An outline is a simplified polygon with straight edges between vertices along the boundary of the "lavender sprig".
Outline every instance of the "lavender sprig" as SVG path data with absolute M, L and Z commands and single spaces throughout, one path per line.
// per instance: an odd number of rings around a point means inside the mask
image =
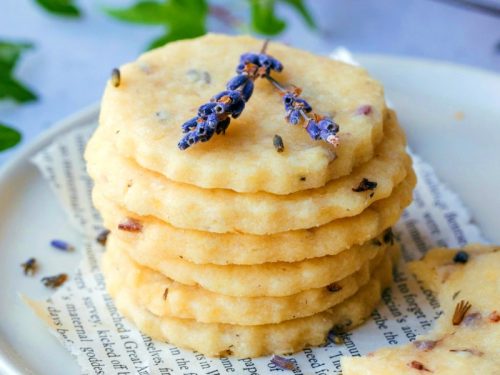
M 181 150 L 185 150 L 195 143 L 208 141 L 212 138 L 214 134 L 224 134 L 230 124 L 231 118 L 235 119 L 239 117 L 253 93 L 255 79 L 270 74 L 271 71 L 280 71 L 284 68 L 279 61 L 265 53 L 267 46 L 267 41 L 263 47 L 260 53 L 246 53 L 241 55 L 239 64 L 236 69 L 237 75 L 230 80 L 226 86 L 226 90 L 219 93 L 211 98 L 210 102 L 199 107 L 197 116 L 189 120 L 182 125 L 182 130 L 185 135 L 177 145 Z
M 305 128 L 308 133 L 313 140 L 323 140 L 335 146 L 339 144 L 339 139 L 337 135 L 340 129 L 339 125 L 334 122 L 332 118 L 326 116 L 322 116 L 316 113 L 312 113 L 312 108 L 306 100 L 300 97 L 302 90 L 296 86 L 288 89 L 268 74 L 266 79 L 283 94 L 283 102 L 286 113 L 286 121 L 293 125 L 297 125 L 302 121 L 307 121 Z
M 288 89 L 271 76 L 271 72 L 280 72 L 284 69 L 280 61 L 265 53 L 268 44 L 267 40 L 259 53 L 245 53 L 240 56 L 240 60 L 236 69 L 237 75 L 228 82 L 225 90 L 211 98 L 210 102 L 199 107 L 197 115 L 182 125 L 182 130 L 185 134 L 178 144 L 179 149 L 184 150 L 196 143 L 209 141 L 215 134 L 225 134 L 232 118 L 237 119 L 244 109 L 246 103 L 251 98 L 254 88 L 254 81 L 258 78 L 265 78 L 283 94 L 283 101 L 286 113 L 286 121 L 293 125 L 305 122 L 304 127 L 313 140 L 323 140 L 335 146 L 339 143 L 338 133 L 339 126 L 332 118 L 312 112 L 312 108 L 306 100 L 300 97 L 302 89 L 295 87 Z

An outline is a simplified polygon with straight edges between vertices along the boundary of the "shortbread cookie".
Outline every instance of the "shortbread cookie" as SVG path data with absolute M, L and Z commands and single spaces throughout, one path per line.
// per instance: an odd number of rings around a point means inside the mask
M 118 156 L 102 129 L 97 130 L 87 147 L 86 154 L 89 173 L 95 181 L 95 189 L 106 198 L 115 200 L 131 211 L 141 215 L 151 215 L 168 222 L 175 227 L 220 233 L 231 232 L 240 232 L 256 234 L 267 234 L 315 227 L 339 218 L 354 216 L 360 213 L 373 202 L 389 197 L 395 188 L 408 174 L 411 167 L 411 160 L 405 151 L 404 134 L 396 121 L 390 121 L 385 124 L 386 136 L 378 148 L 375 157 L 354 170 L 351 175 L 329 182 L 326 186 L 319 188 L 287 195 L 277 195 L 266 193 L 250 193 L 244 194 L 222 189 L 203 189 L 190 185 L 176 183 L 157 174 L 143 169 L 133 162 Z M 364 191 L 356 191 L 364 179 L 377 183 L 377 187 Z
M 328 333 L 333 327 L 338 331 L 349 330 L 362 323 L 368 317 L 379 301 L 382 290 L 391 283 L 391 273 L 384 269 L 380 269 L 367 284 L 360 289 L 357 293 L 342 303 L 324 312 L 307 317 L 290 320 L 281 323 L 251 326 L 210 323 L 201 323 L 191 319 L 185 319 L 162 317 L 153 314 L 138 304 L 136 297 L 133 292 L 119 281 L 107 280 L 107 287 L 110 294 L 113 298 L 118 309 L 124 316 L 132 321 L 141 331 L 157 340 L 166 341 L 178 346 L 195 350 L 208 356 L 224 356 L 233 355 L 237 357 L 256 357 L 273 353 L 279 354 L 297 352 L 305 347 L 319 345 L 325 342 Z
M 303 95 L 318 113 L 332 116 L 340 126 L 340 146 L 335 149 L 324 142 L 313 141 L 301 126 L 290 126 L 284 119 L 285 114 L 281 97 L 269 82 L 262 79 L 258 80 L 253 94 L 242 115 L 231 123 L 226 135 L 213 137 L 209 142 L 197 145 L 185 151 L 178 150 L 177 143 L 182 136 L 181 125 L 196 114 L 198 107 L 225 88 L 226 82 L 233 77 L 241 54 L 247 52 L 258 52 L 264 41 L 245 36 L 234 37 L 212 34 L 201 38 L 171 43 L 141 56 L 138 61 L 121 67 L 121 82 L 119 87 L 107 86 L 101 105 L 100 124 L 110 130 L 109 142 L 116 143 L 120 155 L 134 159 L 145 168 L 156 171 L 173 181 L 186 183 L 205 188 L 223 188 L 241 192 L 265 191 L 277 194 L 287 194 L 306 189 L 321 187 L 329 180 L 349 174 L 354 167 L 370 159 L 374 154 L 374 147 L 381 141 L 383 133 L 382 125 L 386 109 L 382 87 L 362 69 L 292 48 L 273 41 L 269 44 L 267 52 L 282 61 L 285 68 L 282 74 L 276 75 L 283 83 L 288 82 L 303 88 Z M 273 146 L 273 136 L 278 133 L 284 141 L 285 151 L 278 154 Z M 358 113 L 361 108 L 370 108 L 369 113 Z
M 346 277 L 341 280 L 326 287 L 308 290 L 290 296 L 278 297 L 232 297 L 210 292 L 198 286 L 190 286 L 178 283 L 149 268 L 141 266 L 131 260 L 125 251 L 115 248 L 110 248 L 103 256 L 103 271 L 107 280 L 116 279 L 134 291 L 137 303 L 158 316 L 174 317 L 194 320 L 205 323 L 222 323 L 244 325 L 256 325 L 277 323 L 287 320 L 308 316 L 321 312 L 338 304 L 358 291 L 357 290 L 368 282 L 375 269 L 383 266 L 389 273 L 392 260 L 391 251 L 381 253 L 371 260 L 367 262 L 355 273 Z
M 146 253 L 154 249 L 159 249 L 168 257 L 179 257 L 198 264 L 208 263 L 219 264 L 258 264 L 277 261 L 294 262 L 310 258 L 336 254 L 352 246 L 361 244 L 376 236 L 394 224 L 399 218 L 404 208 L 410 204 L 412 199 L 412 191 L 415 185 L 415 177 L 413 173 L 397 186 L 391 196 L 374 203 L 357 216 L 335 220 L 322 226 L 305 230 L 299 230 L 264 236 L 240 233 L 236 234 L 230 233 L 218 234 L 193 230 L 178 229 L 165 222 L 151 216 L 147 217 L 136 215 L 120 207 L 115 203 L 93 191 L 93 202 L 103 217 L 105 226 L 112 231 L 120 240 L 141 253 Z M 142 224 L 142 232 L 129 232 L 115 229 L 129 217 Z
M 288 296 L 308 289 L 325 287 L 359 270 L 368 260 L 372 259 L 385 250 L 388 245 L 383 242 L 383 235 L 375 241 L 370 241 L 366 244 L 353 247 L 336 255 L 310 259 L 298 262 L 278 262 L 255 265 L 229 265 L 195 264 L 179 258 L 171 258 L 165 257 L 161 250 L 156 252 L 141 253 L 136 249 L 128 247 L 111 234 L 109 235 L 107 247 L 111 249 L 116 248 L 126 251 L 130 257 L 139 264 L 155 270 L 174 280 L 187 285 L 199 285 L 205 289 L 213 292 L 230 296 L 243 297 L 270 296 Z
M 410 344 L 398 347 L 381 349 L 365 357 L 347 357 L 342 360 L 343 374 L 348 375 L 360 374 L 369 375 L 430 374 L 456 375 L 483 374 L 500 374 L 500 247 L 485 247 L 473 245 L 465 248 L 465 253 L 457 255 L 457 250 L 445 249 L 431 250 L 422 261 L 415 262 L 411 266 L 419 278 L 438 292 L 438 298 L 444 313 L 437 321 L 432 331 Z M 460 311 L 460 306 L 467 307 L 467 302 L 471 306 Z

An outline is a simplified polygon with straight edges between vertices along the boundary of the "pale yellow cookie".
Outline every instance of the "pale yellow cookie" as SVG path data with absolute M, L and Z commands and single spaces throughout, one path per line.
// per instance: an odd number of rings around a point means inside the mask
M 116 248 L 127 252 L 130 257 L 138 263 L 155 270 L 174 280 L 187 285 L 199 285 L 205 289 L 213 292 L 230 296 L 243 297 L 270 296 L 288 296 L 308 289 L 325 287 L 359 270 L 363 264 L 383 252 L 388 245 L 383 242 L 383 235 L 376 241 L 370 241 L 363 245 L 355 246 L 336 255 L 309 259 L 298 262 L 278 262 L 255 265 L 230 265 L 194 264 L 183 259 L 166 257 L 161 250 L 155 252 L 141 253 L 137 249 L 127 246 L 111 233 L 108 238 L 107 247 L 111 249 Z
M 274 75 L 285 83 L 293 83 L 303 89 L 303 96 L 319 114 L 332 116 L 340 125 L 340 146 L 336 148 L 320 141 L 313 141 L 302 127 L 289 125 L 285 120 L 285 110 L 279 93 L 266 80 L 258 80 L 253 94 L 241 116 L 232 122 L 225 136 L 214 136 L 209 142 L 196 145 L 185 151 L 178 150 L 177 144 L 182 136 L 181 125 L 196 115 L 199 106 L 209 101 L 211 97 L 224 90 L 227 81 L 236 75 L 235 70 L 242 53 L 259 51 L 264 41 L 245 36 L 236 37 L 210 34 L 200 38 L 171 43 L 141 56 L 137 61 L 121 67 L 121 82 L 119 87 L 107 84 L 101 106 L 100 124 L 110 130 L 109 142 L 116 143 L 119 154 L 134 159 L 145 168 L 157 171 L 172 180 L 207 188 L 223 188 L 243 192 L 265 191 L 277 194 L 285 194 L 323 186 L 328 180 L 349 174 L 354 167 L 370 159 L 383 135 L 382 123 L 386 109 L 382 87 L 363 69 L 298 50 L 273 41 L 269 44 L 268 53 L 281 60 L 285 68 L 283 73 Z M 283 138 L 285 149 L 283 153 L 277 153 L 273 146 L 273 138 L 276 133 Z M 360 106 L 371 106 L 371 113 L 365 115 L 355 113 Z
M 142 331 L 157 340 L 166 341 L 178 346 L 195 350 L 208 356 L 224 356 L 233 355 L 237 357 L 256 357 L 273 353 L 279 354 L 296 352 L 306 347 L 319 345 L 325 342 L 328 333 L 333 327 L 338 331 L 349 330 L 362 323 L 368 317 L 379 301 L 382 290 L 390 284 L 392 275 L 389 269 L 379 268 L 368 284 L 364 286 L 354 295 L 342 303 L 323 312 L 308 317 L 289 320 L 281 323 L 251 326 L 210 323 L 201 323 L 191 319 L 160 317 L 150 312 L 138 303 L 138 296 L 118 279 L 106 280 L 109 293 L 113 298 L 118 309 L 125 317 L 129 319 Z
M 115 203 L 93 191 L 93 200 L 96 207 L 100 212 L 107 228 L 114 231 L 114 235 L 131 247 L 142 253 L 146 253 L 154 249 L 160 249 L 167 257 L 180 257 L 197 264 L 209 263 L 218 264 L 257 264 L 280 261 L 291 262 L 328 255 L 334 255 L 354 245 L 362 244 L 396 223 L 405 207 L 411 203 L 413 190 L 416 181 L 413 172 L 397 186 L 391 196 L 374 203 L 357 216 L 335 220 L 322 226 L 305 230 L 299 230 L 264 236 L 240 233 L 236 234 L 231 233 L 219 234 L 192 230 L 178 229 L 165 222 L 151 216 L 147 217 L 136 215 L 120 207 Z M 128 218 L 132 218 L 142 224 L 142 232 L 117 231 L 118 225 Z
M 137 297 L 137 303 L 158 316 L 174 317 L 194 320 L 205 323 L 221 323 L 245 325 L 256 325 L 278 323 L 283 321 L 312 315 L 323 311 L 343 301 L 355 293 L 361 287 L 367 283 L 376 268 L 381 267 L 389 268 L 392 261 L 390 252 L 382 252 L 374 258 L 363 265 L 360 270 L 326 287 L 307 290 L 294 295 L 279 297 L 232 297 L 210 292 L 198 286 L 190 286 L 178 283 L 149 268 L 141 266 L 131 260 L 125 251 L 110 247 L 103 257 L 103 271 L 107 280 L 118 279 L 129 288 L 134 290 Z
M 240 232 L 256 234 L 267 234 L 315 227 L 339 218 L 354 216 L 360 213 L 373 202 L 389 197 L 395 188 L 411 171 L 411 160 L 405 151 L 405 138 L 402 130 L 395 120 L 385 123 L 386 135 L 378 148 L 375 157 L 354 170 L 351 175 L 332 181 L 323 187 L 287 195 L 277 195 L 266 193 L 237 193 L 233 191 L 220 189 L 203 189 L 190 185 L 176 183 L 157 174 L 143 169 L 133 162 L 118 156 L 102 129 L 98 129 L 87 146 L 86 155 L 89 173 L 95 182 L 95 189 L 106 198 L 118 202 L 131 211 L 144 216 L 151 215 L 168 222 L 175 227 L 220 233 L 231 232 Z M 364 178 L 377 183 L 377 187 L 372 190 L 355 192 Z
M 436 322 L 432 331 L 410 344 L 394 348 L 383 348 L 365 357 L 342 358 L 343 375 L 388 375 L 411 374 L 468 375 L 472 374 L 485 375 L 500 374 L 500 247 L 485 247 L 473 245 L 464 249 L 470 256 L 465 264 L 452 261 L 458 250 L 446 249 L 431 250 L 422 261 L 415 262 L 411 266 L 421 280 L 438 292 L 438 298 L 444 313 Z M 470 305 L 469 309 L 460 310 L 460 302 L 464 307 Z

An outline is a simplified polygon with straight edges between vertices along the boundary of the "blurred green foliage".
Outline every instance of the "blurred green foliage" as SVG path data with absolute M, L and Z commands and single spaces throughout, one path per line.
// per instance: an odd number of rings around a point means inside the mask
M 19 103 L 23 103 L 36 100 L 38 96 L 20 82 L 14 76 L 14 70 L 23 52 L 33 47 L 31 43 L 18 43 L 7 41 L 0 41 L 0 100 L 10 99 Z M 15 146 L 21 139 L 21 134 L 16 130 L 8 126 L 0 124 L 0 151 Z
M 207 0 L 164 0 L 160 1 L 148 0 L 141 0 L 127 8 L 105 8 L 106 13 L 119 20 L 127 22 L 149 25 L 160 25 L 165 27 L 165 33 L 148 45 L 148 49 L 155 48 L 172 41 L 200 36 L 206 33 L 207 18 L 210 14 L 210 6 Z M 254 32 L 268 36 L 274 36 L 284 31 L 287 25 L 285 20 L 277 16 L 276 11 L 279 3 L 290 7 L 300 15 L 309 27 L 316 28 L 315 22 L 303 0 L 247 0 L 250 10 L 250 26 Z M 220 9 L 221 5 L 216 5 Z
M 35 0 L 35 2 L 49 12 L 59 16 L 76 18 L 81 16 L 81 12 L 77 6 L 76 6 L 72 0 Z
M 0 151 L 2 151 L 12 147 L 19 143 L 21 139 L 21 134 L 16 130 L 8 126 L 1 124 L 0 125 Z
M 141 1 L 128 8 L 105 8 L 105 11 L 111 16 L 122 21 L 134 23 L 153 25 L 161 25 L 165 26 L 165 33 L 150 43 L 148 49 L 152 49 L 172 41 L 200 36 L 206 33 L 206 20 L 208 12 L 208 6 L 205 0 L 166 0 L 161 2 L 151 1 Z

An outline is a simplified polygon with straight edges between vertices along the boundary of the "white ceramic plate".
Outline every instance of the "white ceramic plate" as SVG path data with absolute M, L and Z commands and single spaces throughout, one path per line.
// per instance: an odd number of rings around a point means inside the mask
M 382 81 L 406 131 L 413 150 L 434 166 L 438 175 L 456 191 L 470 209 L 474 218 L 491 241 L 500 242 L 497 218 L 500 211 L 500 200 L 497 196 L 500 180 L 500 76 L 483 71 L 441 62 L 382 56 L 359 55 L 355 57 L 377 78 Z M 17 296 L 20 291 L 34 298 L 46 298 L 51 294 L 40 284 L 39 277 L 33 278 L 23 276 L 19 265 L 32 255 L 44 262 L 39 274 L 48 275 L 76 268 L 80 254 L 55 253 L 48 245 L 52 238 L 62 238 L 78 245 L 78 234 L 72 229 L 58 203 L 47 185 L 29 160 L 36 152 L 49 144 L 54 137 L 87 122 L 95 120 L 98 110 L 96 106 L 83 111 L 53 127 L 32 144 L 22 150 L 1 169 L 0 181 L 0 374 L 79 374 L 77 363 Z

